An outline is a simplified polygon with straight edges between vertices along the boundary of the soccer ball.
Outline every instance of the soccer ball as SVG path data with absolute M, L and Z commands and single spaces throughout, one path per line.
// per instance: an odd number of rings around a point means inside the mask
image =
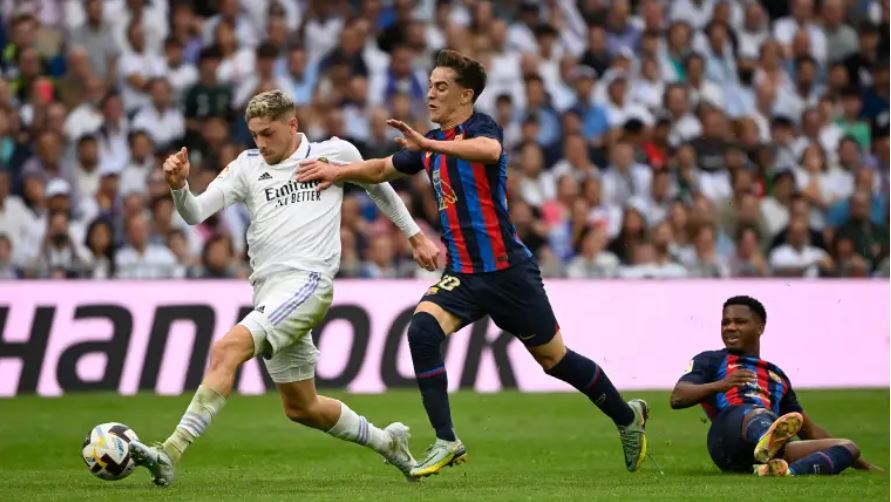
M 134 440 L 138 440 L 136 433 L 126 425 L 115 422 L 110 422 L 97 425 L 87 434 L 83 442 L 82 451 L 82 457 L 90 472 L 94 475 L 104 480 L 114 481 L 126 478 L 132 473 L 136 466 L 129 453 L 129 443 Z

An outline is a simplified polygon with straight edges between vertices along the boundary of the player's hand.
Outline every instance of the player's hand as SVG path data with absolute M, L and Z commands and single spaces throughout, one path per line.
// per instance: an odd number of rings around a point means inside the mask
M 438 268 L 438 258 L 440 254 L 439 247 L 423 234 L 423 232 L 419 232 L 408 239 L 412 247 L 413 257 L 417 264 L 426 270 L 433 271 Z
M 746 385 L 757 382 L 757 375 L 752 371 L 743 369 L 740 369 L 729 372 L 725 378 L 719 381 L 719 388 L 721 392 L 725 392 L 733 388 Z
M 328 188 L 338 181 L 337 177 L 339 169 L 337 165 L 327 162 L 313 159 L 301 162 L 298 170 L 294 178 L 299 182 L 320 181 L 319 185 L 315 189 L 319 192 Z
M 402 148 L 412 151 L 424 151 L 429 150 L 429 139 L 419 132 L 415 130 L 405 123 L 401 121 L 393 119 L 388 119 L 386 124 L 400 131 L 404 136 L 398 137 L 394 141 Z
M 190 163 L 188 157 L 188 150 L 183 146 L 180 151 L 175 154 L 169 156 L 163 163 L 163 172 L 167 183 L 170 188 L 178 190 L 183 188 L 189 176 L 190 168 Z

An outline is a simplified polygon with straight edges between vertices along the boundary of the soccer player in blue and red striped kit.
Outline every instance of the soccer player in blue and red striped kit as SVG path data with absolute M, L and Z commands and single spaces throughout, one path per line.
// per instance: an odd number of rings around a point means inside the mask
M 439 282 L 427 290 L 415 311 L 407 333 L 416 377 L 426 411 L 437 437 L 424 459 L 411 472 L 412 477 L 422 477 L 439 472 L 443 467 L 464 461 L 466 450 L 453 429 L 447 391 L 447 377 L 440 346 L 447 336 L 488 314 L 497 325 L 520 340 L 547 374 L 564 381 L 581 391 L 618 426 L 627 470 L 637 471 L 646 453 L 647 404 L 641 400 L 624 401 L 601 367 L 590 359 L 567 348 L 542 283 L 540 271 L 529 249 L 521 242 L 509 218 L 507 199 L 507 157 L 502 145 L 502 130 L 490 116 L 474 111 L 473 104 L 485 87 L 486 73 L 481 64 L 452 50 L 440 51 L 428 83 L 427 101 L 431 120 L 440 126 L 424 135 L 397 120 L 387 121 L 404 135 L 396 140 L 403 149 L 387 158 L 337 166 L 317 161 L 304 162 L 297 174 L 298 181 L 320 180 L 319 190 L 344 181 L 377 183 L 424 171 L 429 178 L 437 199 L 443 239 L 447 250 L 447 268 Z
M 686 372 L 677 383 L 671 395 L 671 407 L 678 409 L 700 404 L 711 421 L 707 443 L 711 459 L 724 472 L 753 472 L 760 476 L 783 476 L 817 474 L 836 474 L 851 466 L 866 470 L 878 469 L 862 459 L 857 446 L 849 440 L 833 438 L 804 412 L 787 376 L 778 366 L 760 358 L 760 341 L 767 319 L 766 309 L 758 300 L 747 296 L 737 296 L 727 300 L 723 307 L 721 331 L 725 349 L 700 353 L 691 362 Z M 801 441 L 789 441 L 797 435 Z

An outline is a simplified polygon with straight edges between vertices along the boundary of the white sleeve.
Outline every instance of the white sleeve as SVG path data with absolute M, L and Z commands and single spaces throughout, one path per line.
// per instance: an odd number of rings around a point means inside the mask
M 398 227 L 406 237 L 411 237 L 420 232 L 420 229 L 400 197 L 388 182 L 377 184 L 355 183 L 363 188 L 379 210 Z M 361 155 L 355 146 L 346 141 L 341 141 L 342 146 L 339 150 L 339 160 L 351 163 L 363 161 Z
M 235 166 L 236 160 L 224 169 L 209 185 L 205 192 L 198 196 L 194 196 L 189 189 L 188 182 L 182 189 L 170 191 L 176 208 L 179 213 L 188 224 L 193 225 L 200 223 L 211 215 L 236 202 L 243 199 L 243 193 L 239 177 L 237 172 L 231 172 L 230 167 Z

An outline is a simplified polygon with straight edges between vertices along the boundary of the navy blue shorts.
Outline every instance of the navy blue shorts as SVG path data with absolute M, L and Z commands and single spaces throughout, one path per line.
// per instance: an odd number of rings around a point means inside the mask
M 756 445 L 746 442 L 742 429 L 745 417 L 757 408 L 750 406 L 734 406 L 725 410 L 713 419 L 709 430 L 707 443 L 709 452 L 713 461 L 722 471 L 751 473 L 755 463 L 754 456 L 754 449 Z
M 559 328 L 544 287 L 539 268 L 532 259 L 500 271 L 472 274 L 446 272 L 438 283 L 428 289 L 421 301 L 432 302 L 460 319 L 463 326 L 472 323 L 486 315 L 501 329 L 515 336 L 526 346 L 538 346 L 549 342 L 555 335 Z

